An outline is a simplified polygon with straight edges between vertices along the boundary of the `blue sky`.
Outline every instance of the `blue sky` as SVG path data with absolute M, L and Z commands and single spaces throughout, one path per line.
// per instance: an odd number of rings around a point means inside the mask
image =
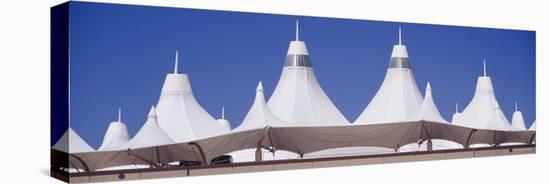
M 535 32 L 524 31 L 356 20 L 201 10 L 73 2 L 70 11 L 71 107 L 71 126 L 91 145 L 96 148 L 100 145 L 109 122 L 116 120 L 118 107 L 123 108 L 123 121 L 127 124 L 130 134 L 134 135 L 145 121 L 149 107 L 157 103 L 166 73 L 172 72 L 175 51 L 180 50 L 180 71 L 189 74 L 194 94 L 200 104 L 215 118 L 220 118 L 221 107 L 225 106 L 226 118 L 230 120 L 233 128 L 240 124 L 253 102 L 257 83 L 263 81 L 266 97 L 269 98 L 278 81 L 289 42 L 294 38 L 295 19 L 300 21 L 301 39 L 307 43 L 317 77 L 325 91 L 344 115 L 351 121 L 355 120 L 373 97 L 383 80 L 393 45 L 397 43 L 397 30 L 400 25 L 403 30 L 403 42 L 408 48 L 416 80 L 422 93 L 427 82 L 431 82 L 435 102 L 444 117 L 450 121 L 456 102 L 463 110 L 473 95 L 477 78 L 482 72 L 482 59 L 487 59 L 488 75 L 492 77 L 498 101 L 510 121 L 516 100 L 528 126 L 535 120 Z

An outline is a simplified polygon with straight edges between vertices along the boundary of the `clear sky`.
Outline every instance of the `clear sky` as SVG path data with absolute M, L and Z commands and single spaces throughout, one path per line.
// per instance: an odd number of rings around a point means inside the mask
M 270 97 L 280 76 L 289 41 L 293 40 L 295 20 L 300 20 L 300 39 L 306 41 L 317 78 L 328 95 L 348 120 L 353 122 L 365 108 L 382 83 L 390 57 L 392 46 L 398 42 L 397 31 L 400 25 L 403 30 L 403 42 L 407 47 L 417 83 L 423 94 L 427 82 L 431 82 L 435 102 L 443 116 L 450 121 L 457 102 L 461 110 L 468 104 L 474 93 L 477 77 L 483 74 L 482 60 L 487 58 L 488 74 L 492 78 L 497 98 L 504 113 L 510 121 L 516 100 L 528 126 L 535 120 L 535 32 L 524 31 L 356 20 L 216 11 L 72 2 L 70 13 L 71 105 L 71 126 L 93 147 L 98 148 L 109 123 L 117 119 L 117 107 L 123 108 L 122 120 L 128 126 L 130 135 L 134 135 L 145 121 L 150 106 L 157 103 L 166 74 L 173 71 L 175 50 L 180 50 L 180 70 L 189 75 L 194 94 L 200 104 L 215 118 L 221 117 L 221 107 L 225 106 L 226 117 L 234 128 L 240 124 L 253 102 L 257 83 L 262 80 L 264 85 L 266 98 Z M 59 138 L 63 132 L 51 135 Z

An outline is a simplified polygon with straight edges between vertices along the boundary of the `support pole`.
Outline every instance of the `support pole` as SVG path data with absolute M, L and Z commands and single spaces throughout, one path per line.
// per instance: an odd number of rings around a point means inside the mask
M 536 137 L 536 133 L 533 133 L 532 137 L 530 138 L 530 142 L 527 144 L 531 144 L 532 146 L 534 138 Z
M 274 148 L 272 139 L 270 133 L 270 127 L 267 131 L 267 137 L 270 144 L 270 147 L 269 148 L 265 148 L 267 149 L 271 152 L 272 152 L 274 156 L 276 149 Z
M 258 146 L 257 148 L 256 146 L 255 157 L 255 161 L 258 162 L 262 161 L 262 151 L 260 146 Z
M 208 163 L 204 152 L 201 146 L 197 143 L 193 142 L 189 142 L 188 145 L 190 145 L 195 146 L 198 150 L 200 154 L 203 166 L 204 165 L 209 165 L 209 163 Z
M 431 133 L 427 127 L 425 125 L 426 122 L 424 121 L 422 124 L 422 128 L 426 133 L 428 137 L 427 140 L 427 151 L 432 151 L 433 149 L 432 138 Z
M 500 144 L 498 140 L 497 142 L 497 131 L 493 131 L 493 147 L 496 147 Z
M 470 146 L 471 140 L 475 132 L 477 132 L 477 129 L 472 129 L 474 130 L 471 130 L 466 141 L 466 143 L 465 148 L 469 148 Z
M 78 172 L 76 173 L 81 173 L 80 169 L 72 162 L 69 162 L 72 167 Z
M 257 145 L 255 153 L 255 161 L 257 162 L 262 161 L 262 153 L 261 148 L 263 147 L 262 144 L 262 143 L 267 136 L 269 136 L 269 127 L 265 127 L 263 131 L 263 135 L 261 139 L 257 142 Z
M 72 154 L 69 154 L 69 156 L 74 158 L 78 160 L 82 165 L 84 168 L 83 170 L 86 172 L 90 172 L 90 170 L 88 166 L 84 160 L 77 156 Z
M 157 145 L 155 148 L 155 151 L 157 159 L 157 163 L 162 164 L 160 154 L 159 148 Z
M 133 153 L 131 149 L 128 149 L 127 152 L 127 154 L 136 158 L 143 161 L 148 163 L 150 166 L 156 168 L 160 166 L 158 165 L 152 161 L 144 158 L 141 156 L 137 154 Z
M 427 151 L 433 151 L 433 147 L 432 140 L 433 139 L 429 138 L 427 144 Z

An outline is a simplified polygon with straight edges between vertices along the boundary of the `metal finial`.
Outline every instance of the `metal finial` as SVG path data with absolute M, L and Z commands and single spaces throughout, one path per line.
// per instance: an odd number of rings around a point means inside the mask
M 483 74 L 485 78 L 487 76 L 486 65 L 486 61 L 484 58 L 483 63 Z
M 299 41 L 299 22 L 300 21 L 296 20 L 295 33 L 295 40 L 298 41 Z
M 175 59 L 174 74 L 178 74 L 178 69 L 179 57 L 178 59 L 179 55 L 179 51 L 177 49 Z
M 400 25 L 399 28 L 399 45 L 402 45 L 402 33 Z
M 224 116 L 225 118 L 224 113 L 225 115 L 224 111 L 224 107 L 222 105 L 222 119 L 225 119 Z

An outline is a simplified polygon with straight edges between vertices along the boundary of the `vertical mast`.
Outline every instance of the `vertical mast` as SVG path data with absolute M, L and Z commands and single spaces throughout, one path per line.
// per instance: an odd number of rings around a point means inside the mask
M 118 111 L 118 122 L 121 122 L 121 109 L 119 106 Z
M 483 76 L 486 77 L 487 76 L 486 73 L 487 75 L 486 70 L 486 61 L 484 58 L 483 63 Z
M 221 119 L 225 119 L 224 116 L 225 118 L 224 113 L 224 107 L 222 105 L 222 112 Z
M 179 60 L 178 62 L 179 58 L 178 59 L 179 55 L 179 52 L 177 49 L 175 59 L 174 74 L 178 74 L 178 64 Z
M 402 38 L 401 27 L 399 27 L 399 45 L 402 45 Z
M 455 103 L 455 113 L 458 113 L 458 103 Z
M 299 22 L 300 21 L 296 20 L 295 33 L 295 41 L 299 41 Z

